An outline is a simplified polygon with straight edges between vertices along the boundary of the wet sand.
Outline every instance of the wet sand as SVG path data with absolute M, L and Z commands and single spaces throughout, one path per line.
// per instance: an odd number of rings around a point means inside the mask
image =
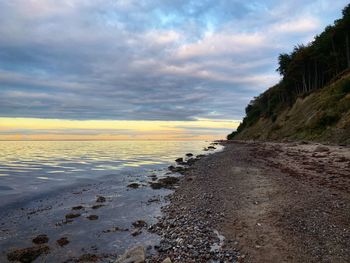
M 186 171 L 178 189 L 169 197 L 171 204 L 163 209 L 164 216 L 153 229 L 161 236 L 158 256 L 151 257 L 150 262 L 160 262 L 169 256 L 173 262 L 320 262 L 350 262 L 350 149 L 346 147 L 301 143 L 262 143 L 237 141 L 235 142 L 226 142 L 224 151 L 205 157 L 197 162 Z M 218 245 L 213 249 L 214 244 Z

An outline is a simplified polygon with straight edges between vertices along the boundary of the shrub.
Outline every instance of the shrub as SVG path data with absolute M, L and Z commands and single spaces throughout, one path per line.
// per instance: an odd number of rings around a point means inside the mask
M 340 115 L 336 113 L 328 113 L 330 112 L 323 114 L 319 120 L 318 119 L 317 125 L 319 128 L 323 128 L 325 127 L 334 125 L 340 118 Z

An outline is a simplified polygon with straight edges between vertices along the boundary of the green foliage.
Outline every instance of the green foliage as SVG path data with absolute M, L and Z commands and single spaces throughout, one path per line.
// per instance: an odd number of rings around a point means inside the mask
M 345 94 L 350 93 L 350 80 L 348 79 L 346 79 L 341 82 L 341 86 L 340 91 Z
M 326 86 L 337 76 L 346 70 L 350 68 L 350 3 L 342 10 L 343 17 L 335 21 L 333 26 L 329 26 L 308 45 L 297 45 L 290 54 L 280 54 L 278 58 L 279 66 L 276 70 L 281 74 L 282 78 L 280 83 L 272 87 L 251 101 L 246 108 L 246 116 L 238 128 L 236 133 L 231 137 L 241 132 L 243 129 L 252 125 L 260 118 L 269 118 L 274 122 L 277 118 L 279 112 L 285 108 L 293 105 L 298 97 L 302 97 Z M 350 80 L 344 80 L 334 95 L 333 100 L 339 100 L 350 92 Z M 332 125 L 340 118 L 338 113 L 330 114 L 321 117 L 317 126 L 322 127 Z
M 326 128 L 326 127 L 334 125 L 339 120 L 341 116 L 337 113 L 332 112 L 328 112 L 324 114 L 323 114 L 319 120 L 318 121 L 315 128 Z
M 232 134 L 227 135 L 227 140 L 231 140 L 235 138 L 233 137 L 238 133 L 235 131 L 231 133 Z

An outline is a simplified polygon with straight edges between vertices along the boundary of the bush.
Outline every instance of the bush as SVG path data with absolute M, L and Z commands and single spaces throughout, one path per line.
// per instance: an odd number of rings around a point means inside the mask
M 231 140 L 234 139 L 235 135 L 239 132 L 233 131 L 235 132 L 230 133 L 232 134 L 227 135 L 227 140 Z
M 340 115 L 336 113 L 326 113 L 318 120 L 317 125 L 320 128 L 325 128 L 325 127 L 334 125 L 340 118 Z
M 350 92 L 350 80 L 348 79 L 344 80 L 340 83 L 341 87 L 340 85 L 341 88 L 340 89 L 342 93 L 346 93 L 345 94 Z
M 335 100 L 336 104 L 337 102 L 337 101 L 341 99 L 347 95 L 347 93 L 350 93 L 350 80 L 348 79 L 344 79 L 340 81 L 339 81 L 334 89 L 334 93 L 333 96 Z

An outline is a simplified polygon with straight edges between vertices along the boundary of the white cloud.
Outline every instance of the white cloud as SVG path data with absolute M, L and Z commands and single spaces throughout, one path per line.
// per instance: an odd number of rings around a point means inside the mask
M 317 18 L 313 17 L 300 17 L 298 18 L 289 20 L 289 21 L 284 22 L 280 23 L 277 23 L 271 27 L 271 32 L 276 33 L 288 34 L 289 33 L 303 33 L 314 32 L 314 31 L 319 29 L 320 27 L 320 22 Z

